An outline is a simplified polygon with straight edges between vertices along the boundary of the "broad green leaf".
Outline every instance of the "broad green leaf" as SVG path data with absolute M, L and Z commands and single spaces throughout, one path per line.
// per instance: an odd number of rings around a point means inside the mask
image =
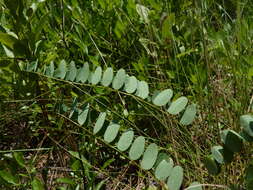
M 164 18 L 163 20 L 161 34 L 162 32 L 162 37 L 165 41 L 167 38 L 171 38 L 173 37 L 172 26 L 174 25 L 175 21 L 175 14 L 173 13 L 171 14 L 166 16 L 165 20 Z
M 124 90 L 128 93 L 134 93 L 136 91 L 138 83 L 138 79 L 137 81 L 136 77 L 132 76 L 128 77 L 127 78 L 125 84 Z
M 32 190 L 44 190 L 44 186 L 39 179 L 36 178 L 35 177 L 31 183 L 32 187 Z
M 1 43 L 9 48 L 13 50 L 14 46 L 14 43 L 15 45 L 18 41 L 18 39 L 17 39 L 11 35 L 6 33 L 0 32 L 0 43 Z
M 71 60 L 69 70 L 66 75 L 66 80 L 73 81 L 75 80 L 77 74 L 77 70 L 75 64 L 75 63 L 76 62 L 72 61 Z
M 191 183 L 189 187 L 188 186 L 187 190 L 202 190 L 202 185 L 198 182 L 195 182 Z
M 93 132 L 93 134 L 97 134 L 102 128 L 104 124 L 106 116 L 106 112 L 101 112 L 99 115 L 94 127 Z
M 77 98 L 76 96 L 73 100 L 71 107 L 70 114 L 69 113 L 69 118 L 71 118 L 77 110 L 76 105 L 77 107 L 78 100 L 77 102 Z
M 147 83 L 148 82 L 142 81 L 138 81 L 138 83 L 136 95 L 137 96 L 143 99 L 146 99 L 148 97 L 149 93 L 149 87 Z
M 213 146 L 211 149 L 212 155 L 215 160 L 219 163 L 222 164 L 224 163 L 223 148 L 222 146 Z
M 118 142 L 117 147 L 120 151 L 126 151 L 130 146 L 133 140 L 134 136 L 134 132 L 131 130 L 124 132 L 121 136 Z
M 85 122 L 87 118 L 89 110 L 89 103 L 84 109 L 79 112 L 78 119 L 78 123 L 81 125 L 83 125 Z
M 197 112 L 196 105 L 197 104 L 190 104 L 192 105 L 188 105 L 186 108 L 186 110 L 185 110 L 183 115 L 180 121 L 180 124 L 184 125 L 188 125 L 192 123 L 195 118 Z
M 186 97 L 182 96 L 183 97 L 178 98 L 176 101 L 172 102 L 170 106 L 167 111 L 168 111 L 170 114 L 175 115 L 179 113 L 184 109 L 188 102 L 188 99 Z
M 25 163 L 22 152 L 14 152 L 13 155 L 18 164 L 22 167 L 25 167 Z
M 167 104 L 169 102 L 173 95 L 173 91 L 170 89 L 166 89 L 159 93 L 154 95 L 152 98 L 152 102 L 156 105 L 159 106 L 163 106 Z
M 136 160 L 140 158 L 144 151 L 145 145 L 145 138 L 142 136 L 138 136 L 134 141 L 129 151 L 129 158 L 132 160 Z
M 0 170 L 0 177 L 1 177 L 7 182 L 11 184 L 16 185 L 18 184 L 18 178 L 14 176 L 9 172 L 5 170 Z
M 102 69 L 99 65 L 94 72 L 91 77 L 91 84 L 95 85 L 99 83 L 101 79 L 102 75 Z
M 126 74 L 124 69 L 120 69 L 120 71 L 119 69 L 115 76 L 112 83 L 112 87 L 117 90 L 121 88 L 124 84 L 126 79 Z
M 214 175 L 218 175 L 220 172 L 220 165 L 217 163 L 216 162 L 212 156 L 208 156 L 207 158 L 206 156 L 203 162 L 208 171 L 209 174 Z
M 99 190 L 103 188 L 104 189 L 103 187 L 104 185 L 107 181 L 106 179 L 101 181 L 97 184 L 96 185 L 94 189 L 95 190 Z
M 168 178 L 167 185 L 170 190 L 179 190 L 182 184 L 183 178 L 183 170 L 181 166 L 176 166 L 172 169 L 170 177 Z
M 149 145 L 146 149 L 143 155 L 143 156 L 142 160 L 140 164 L 141 164 L 142 169 L 147 170 L 151 169 L 155 163 L 157 158 L 158 152 L 158 146 L 154 143 L 153 143 Z
M 241 136 L 239 134 L 232 130 L 223 130 L 221 133 L 221 139 L 224 144 L 226 148 L 233 152 L 239 152 L 242 148 L 243 144 L 243 140 Z
M 62 60 L 59 65 L 57 69 L 56 69 L 54 73 L 54 77 L 62 79 L 64 79 L 65 75 L 66 75 L 67 69 L 66 61 L 64 60 Z
M 155 171 L 155 175 L 158 180 L 166 180 L 167 177 L 170 176 L 173 166 L 174 165 L 170 162 L 165 161 L 167 160 L 162 160 L 156 168 Z
M 165 152 L 160 152 L 158 155 L 156 162 L 154 166 L 156 168 L 160 163 L 161 162 L 164 160 L 172 164 L 172 167 L 174 165 L 173 161 L 168 154 L 164 153 Z
M 61 178 L 57 178 L 56 181 L 56 182 L 61 183 L 63 183 L 71 185 L 75 185 L 75 181 L 72 180 L 72 179 L 65 177 Z
M 253 137 L 253 116 L 251 115 L 244 115 L 240 117 L 240 123 L 243 128 L 243 129 L 249 136 Z
M 224 163 L 230 163 L 232 161 L 233 157 L 233 152 L 232 152 L 228 149 L 226 147 L 218 146 L 213 146 L 211 150 L 213 158 L 219 163 L 221 164 Z
M 37 70 L 38 62 L 39 61 L 31 61 L 33 62 L 28 62 L 27 65 L 27 69 L 25 70 L 30 71 L 36 71 Z
M 110 86 L 111 82 L 112 84 L 113 76 L 113 69 L 110 67 L 109 67 L 104 71 L 101 83 L 103 86 Z
M 76 81 L 79 82 L 85 83 L 87 80 L 89 76 L 90 72 L 89 68 L 89 64 L 87 63 L 85 63 L 82 68 L 78 70 L 77 74 Z
M 111 122 L 107 128 L 104 135 L 104 140 L 108 143 L 114 142 L 113 141 L 117 136 L 118 132 L 120 128 L 120 125 L 119 125 L 115 123 Z
M 54 68 L 55 70 L 53 61 L 51 61 L 50 64 L 46 69 L 45 75 L 46 74 L 48 76 L 53 77 L 54 73 Z

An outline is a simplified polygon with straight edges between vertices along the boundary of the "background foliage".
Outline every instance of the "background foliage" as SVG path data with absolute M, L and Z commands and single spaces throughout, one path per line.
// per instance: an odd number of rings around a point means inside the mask
M 252 46 L 253 28 L 252 24 L 253 10 L 252 2 L 247 0 L 234 1 L 208 0 L 201 1 L 179 0 L 162 1 L 150 0 L 103 0 L 91 1 L 69 0 L 0 0 L 0 82 L 1 86 L 0 97 L 0 187 L 7 189 L 141 189 L 166 188 L 166 184 L 156 178 L 153 173 L 141 170 L 141 163 L 129 160 L 128 156 L 117 150 L 114 145 L 104 142 L 99 133 L 94 135 L 92 131 L 99 112 L 109 112 L 107 122 L 116 121 L 121 125 L 120 133 L 131 128 L 137 136 L 143 136 L 151 143 L 158 144 L 160 152 L 166 153 L 172 160 L 184 170 L 184 179 L 182 188 L 186 189 L 192 182 L 197 181 L 202 184 L 202 189 L 228 188 L 235 189 L 252 189 L 252 144 L 245 142 L 240 152 L 235 154 L 232 164 L 221 164 L 216 176 L 209 174 L 205 166 L 207 156 L 217 151 L 217 144 L 226 145 L 219 135 L 226 129 L 232 130 L 238 133 L 241 131 L 240 116 L 252 113 L 252 88 L 253 66 Z M 147 81 L 151 95 L 166 89 L 173 89 L 172 102 L 182 96 L 186 96 L 190 103 L 197 103 L 198 113 L 192 125 L 184 126 L 179 123 L 181 115 L 171 115 L 166 112 L 168 106 L 156 107 L 150 101 L 111 87 L 106 88 L 96 82 L 96 78 L 86 78 L 89 82 L 81 85 L 76 82 L 71 82 L 71 74 L 67 74 L 68 78 L 61 77 L 63 73 L 71 71 L 71 61 L 75 61 L 75 68 L 80 69 L 87 63 L 93 73 L 99 66 L 103 72 L 108 67 L 113 68 L 114 74 L 122 68 L 129 75 L 135 76 L 139 81 Z M 85 121 L 80 124 L 77 114 L 79 109 L 83 110 L 89 104 L 90 111 Z M 66 72 L 59 69 L 62 62 L 66 63 Z M 56 70 L 52 74 L 52 69 L 44 70 L 53 65 Z

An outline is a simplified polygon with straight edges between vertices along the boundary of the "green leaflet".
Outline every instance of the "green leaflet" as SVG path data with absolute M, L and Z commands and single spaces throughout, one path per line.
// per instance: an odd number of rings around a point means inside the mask
M 31 183 L 32 187 L 32 190 L 44 190 L 44 186 L 39 179 L 36 178 L 35 177 Z
M 207 158 L 206 156 L 203 162 L 208 171 L 208 173 L 210 173 L 212 175 L 218 175 L 220 172 L 220 164 L 219 166 L 217 162 L 216 164 L 216 162 L 213 158 L 212 156 L 208 156 Z
M 232 130 L 223 130 L 221 133 L 221 139 L 224 144 L 226 148 L 233 152 L 239 152 L 242 148 L 243 144 L 243 140 L 241 136 L 239 134 Z
M 102 128 L 104 124 L 106 116 L 106 112 L 101 112 L 99 115 L 94 127 L 93 132 L 93 134 L 97 134 Z
M 14 185 L 18 184 L 18 178 L 17 178 L 14 176 L 9 172 L 5 170 L 0 170 L 0 177 L 1 177 L 7 182 Z
M 124 69 L 120 69 L 120 71 L 119 69 L 115 76 L 112 83 L 112 87 L 117 90 L 118 90 L 124 85 L 126 78 L 126 74 Z
M 147 83 L 148 82 L 142 81 L 138 81 L 138 83 L 136 95 L 137 96 L 143 99 L 146 99 L 148 97 L 149 93 L 149 87 Z
M 57 69 L 56 69 L 54 73 L 54 77 L 62 79 L 64 79 L 65 76 L 67 71 L 66 61 L 64 60 L 62 60 L 59 65 Z
M 102 85 L 105 86 L 110 86 L 111 82 L 112 84 L 113 76 L 113 69 L 110 67 L 109 67 L 104 71 L 103 76 L 101 82 Z
M 48 76 L 53 77 L 54 73 L 54 64 L 52 60 L 50 63 L 50 64 L 46 69 L 45 75 L 46 74 Z
M 99 83 L 101 79 L 102 75 L 102 69 L 99 65 L 99 67 L 97 67 L 93 74 L 91 76 L 91 84 L 95 85 Z
M 118 142 L 117 147 L 120 151 L 126 151 L 130 146 L 133 140 L 134 136 L 134 132 L 131 130 L 124 132 L 121 136 Z
M 188 186 L 187 190 L 202 190 L 202 187 L 200 183 L 198 182 L 194 182 L 192 183 L 191 183 L 189 187 Z
M 75 63 L 76 62 L 72 61 L 70 63 L 69 69 L 66 75 L 66 78 L 65 79 L 70 81 L 74 81 L 76 77 L 77 73 L 77 69 L 76 68 Z
M 160 152 L 157 157 L 157 158 L 156 162 L 154 166 L 155 168 L 158 167 L 159 164 L 164 160 L 172 164 L 172 167 L 174 165 L 173 161 L 168 154 L 164 153 L 165 152 Z
M 89 110 L 89 103 L 84 109 L 79 111 L 78 119 L 78 123 L 81 125 L 83 125 L 85 122 L 87 118 Z
M 176 101 L 172 102 L 170 106 L 167 111 L 168 111 L 170 114 L 175 115 L 179 113 L 184 109 L 188 102 L 188 99 L 186 97 L 182 96 L 183 97 L 178 98 Z
M 126 80 L 124 90 L 128 93 L 134 93 L 136 91 L 138 83 L 138 81 L 135 76 L 130 76 L 130 77 L 128 76 Z
M 166 180 L 167 177 L 170 176 L 173 166 L 173 163 L 171 162 L 167 162 L 166 160 L 162 160 L 156 168 L 155 173 L 156 178 L 160 180 L 164 180 L 162 181 Z
M 61 183 L 63 183 L 71 185 L 75 185 L 75 181 L 72 180 L 72 179 L 65 177 L 61 177 L 63 178 L 58 178 L 57 177 L 56 182 Z
M 155 163 L 157 158 L 158 152 L 158 146 L 154 143 L 153 143 L 149 145 L 145 151 L 143 155 L 143 160 L 142 158 L 141 165 L 142 169 L 147 170 L 151 169 Z
M 181 166 L 175 166 L 172 170 L 170 177 L 168 178 L 167 185 L 170 190 L 179 190 L 182 184 L 183 178 L 183 170 Z
M 104 134 L 104 139 L 107 143 L 111 143 L 117 136 L 120 126 L 121 125 L 119 125 L 115 123 L 111 122 L 107 128 Z
M 158 106 L 163 106 L 167 104 L 169 102 L 173 95 L 173 91 L 171 89 L 168 89 L 164 90 L 159 93 L 153 95 L 152 100 L 153 104 L 157 105 Z
M 17 39 L 11 35 L 10 35 L 6 33 L 0 32 L 0 43 L 1 43 L 11 49 L 15 48 L 14 47 L 14 43 L 15 45 L 18 41 L 18 39 Z
M 230 151 L 230 150 L 225 147 L 219 146 L 213 146 L 211 150 L 213 158 L 219 163 L 221 164 L 226 163 L 230 163 L 232 161 L 233 157 L 233 152 Z
M 145 145 L 145 138 L 142 136 L 138 136 L 134 141 L 130 149 L 129 154 L 129 158 L 132 160 L 136 160 L 140 158 L 144 151 Z
M 78 70 L 76 78 L 76 82 L 80 82 L 85 83 L 87 80 L 89 76 L 90 72 L 89 68 L 89 64 L 86 62 L 81 69 Z
M 223 147 L 221 146 L 213 146 L 211 150 L 213 158 L 219 163 L 221 164 L 224 163 L 223 151 Z
M 196 105 L 197 104 L 192 104 L 187 106 L 185 111 L 180 121 L 180 124 L 184 125 L 188 125 L 192 123 L 195 117 L 197 112 Z
M 38 64 L 38 61 L 33 61 L 28 63 L 27 64 L 27 69 L 25 70 L 29 71 L 33 71 L 36 72 Z
M 251 115 L 244 115 L 240 117 L 240 123 L 243 128 L 243 129 L 249 136 L 253 137 L 253 116 Z
M 14 152 L 13 155 L 18 164 L 22 167 L 25 167 L 25 160 L 24 160 L 22 152 Z

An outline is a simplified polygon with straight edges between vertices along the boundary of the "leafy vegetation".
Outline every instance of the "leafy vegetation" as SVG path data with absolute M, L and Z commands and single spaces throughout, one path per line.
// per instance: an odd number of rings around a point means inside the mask
M 253 59 L 252 52 L 253 30 L 253 2 L 244 0 L 215 1 L 211 0 L 198 1 L 182 0 L 161 1 L 153 0 L 113 0 L 109 1 L 51 0 L 0 0 L 0 116 L 0 188 L 5 189 L 31 189 L 35 190 L 50 189 L 147 189 L 191 190 L 212 189 L 251 190 L 253 186 L 252 140 L 253 136 L 253 99 L 252 95 Z

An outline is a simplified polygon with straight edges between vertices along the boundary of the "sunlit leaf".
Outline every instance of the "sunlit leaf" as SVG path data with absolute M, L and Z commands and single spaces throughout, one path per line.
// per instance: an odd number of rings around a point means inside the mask
M 145 138 L 142 136 L 138 136 L 134 141 L 129 151 L 129 158 L 132 160 L 136 160 L 140 158 L 144 151 L 145 145 Z
M 104 124 L 106 116 L 106 112 L 101 112 L 99 115 L 94 127 L 93 132 L 93 134 L 96 134 L 100 131 Z
M 138 79 L 137 81 L 136 77 L 132 76 L 128 77 L 127 78 L 125 84 L 124 90 L 128 93 L 134 93 L 136 91 L 138 83 Z
M 180 121 L 180 124 L 184 125 L 188 125 L 192 123 L 194 120 L 197 112 L 196 105 L 197 104 L 190 104 L 192 105 L 188 105 L 186 108 L 186 110 L 185 110 L 183 115 Z
M 76 80 L 78 82 L 80 82 L 85 83 L 87 80 L 89 76 L 90 72 L 89 68 L 89 64 L 87 63 L 85 63 L 82 68 L 79 69 L 77 73 Z
M 69 70 L 66 75 L 66 80 L 73 81 L 75 80 L 77 74 L 77 70 L 75 64 L 75 63 L 76 62 L 72 61 L 71 60 Z
M 121 136 L 118 142 L 117 147 L 120 151 L 124 151 L 128 149 L 130 146 L 133 140 L 134 136 L 134 132 L 131 130 L 124 132 Z
M 167 111 L 171 114 L 174 115 L 178 114 L 179 113 L 184 109 L 188 102 L 188 99 L 185 97 L 183 96 L 179 98 L 173 102 L 171 104 Z
M 91 84 L 95 85 L 99 83 L 101 79 L 102 75 L 102 69 L 99 65 L 94 72 L 91 77 Z
M 157 158 L 158 152 L 158 146 L 154 143 L 153 143 L 149 145 L 146 149 L 143 155 L 143 156 L 142 160 L 140 164 L 141 164 L 142 169 L 147 170 L 151 169 L 155 163 Z
M 149 93 L 149 87 L 147 83 L 148 82 L 142 81 L 138 81 L 138 83 L 136 95 L 137 96 L 143 99 L 146 99 L 148 97 Z
M 113 69 L 110 67 L 108 68 L 104 71 L 103 76 L 101 82 L 102 85 L 105 86 L 110 86 L 111 82 L 112 84 L 113 76 Z
M 170 177 L 168 178 L 167 185 L 170 190 L 179 190 L 182 184 L 183 180 L 183 170 L 181 166 L 176 166 L 172 169 Z
M 119 125 L 115 123 L 111 122 L 107 128 L 104 135 L 104 139 L 106 142 L 111 143 L 117 136 L 120 126 L 121 125 Z
M 167 104 L 169 102 L 173 95 L 173 91 L 170 89 L 166 89 L 159 93 L 154 95 L 152 98 L 152 102 L 156 105 L 159 106 L 163 106 Z
M 117 90 L 121 88 L 124 84 L 126 79 L 126 74 L 124 69 L 120 69 L 120 71 L 119 69 L 115 76 L 112 83 L 112 87 Z
M 165 161 L 167 160 L 162 160 L 156 168 L 155 173 L 156 178 L 160 180 L 166 180 L 167 177 L 170 176 L 173 166 L 174 165 L 170 162 Z

